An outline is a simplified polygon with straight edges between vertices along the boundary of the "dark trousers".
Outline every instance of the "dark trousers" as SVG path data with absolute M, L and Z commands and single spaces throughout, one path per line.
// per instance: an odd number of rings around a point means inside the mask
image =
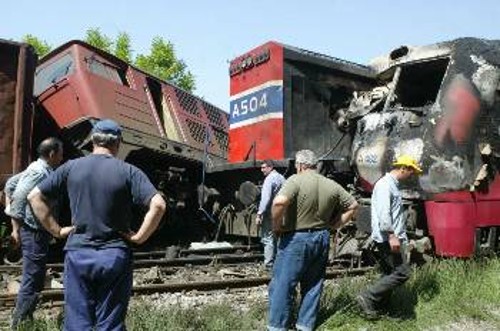
M 46 265 L 50 239 L 50 235 L 46 232 L 42 230 L 34 230 L 24 225 L 20 230 L 23 268 L 22 271 L 22 279 L 19 291 L 17 297 L 16 305 L 12 317 L 12 325 L 14 328 L 22 321 L 26 319 L 32 319 L 35 308 L 38 301 L 39 293 L 43 289 L 45 281 Z
M 132 287 L 132 264 L 131 253 L 128 249 L 118 248 L 109 248 L 101 249 L 84 248 L 76 250 L 66 251 L 64 276 L 65 296 L 65 309 L 64 330 L 79 331 L 94 330 L 118 331 L 125 330 L 125 319 Z
M 405 252 L 407 247 L 402 243 L 400 253 L 395 253 L 391 252 L 390 245 L 386 242 L 383 243 L 376 243 L 374 253 L 382 273 L 381 278 L 377 281 L 368 289 L 362 295 L 373 303 L 376 309 L 380 309 L 382 304 L 388 300 L 394 288 L 403 284 L 408 280 L 411 275 L 411 268 L 407 260 Z

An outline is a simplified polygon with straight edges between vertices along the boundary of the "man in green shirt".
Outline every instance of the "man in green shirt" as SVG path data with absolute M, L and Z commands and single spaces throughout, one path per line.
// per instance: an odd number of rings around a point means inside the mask
M 296 326 L 296 330 L 313 330 L 315 325 L 328 257 L 330 228 L 338 228 L 351 220 L 357 210 L 358 204 L 354 198 L 336 182 L 321 175 L 316 172 L 317 159 L 313 151 L 307 150 L 302 150 L 296 153 L 295 163 L 297 174 L 292 176 L 286 181 L 274 200 L 272 208 L 273 228 L 274 233 L 279 236 L 278 250 L 269 291 L 269 310 L 268 331 L 287 330 L 293 301 L 293 296 L 296 285 L 300 282 L 301 300 Z

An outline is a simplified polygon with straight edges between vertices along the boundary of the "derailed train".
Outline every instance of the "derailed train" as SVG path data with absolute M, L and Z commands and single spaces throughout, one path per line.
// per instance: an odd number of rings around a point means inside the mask
M 65 158 L 75 158 L 90 151 L 89 133 L 93 122 L 100 118 L 113 118 L 124 127 L 123 143 L 119 157 L 142 168 L 169 200 L 168 220 L 150 243 L 169 245 L 214 238 L 218 234 L 257 237 L 257 230 L 253 221 L 262 178 L 258 160 L 273 159 L 287 175 L 293 173 L 293 158 L 296 151 L 306 148 L 314 150 L 320 157 L 320 171 L 343 185 L 357 196 L 362 206 L 354 226 L 344 229 L 337 237 L 337 256 L 362 254 L 369 229 L 370 191 L 375 182 L 388 169 L 393 159 L 404 152 L 413 155 L 424 167 L 424 175 L 404 189 L 406 219 L 412 239 L 425 243 L 430 237 L 435 253 L 445 256 L 467 257 L 481 249 L 498 251 L 500 230 L 500 180 L 498 176 L 498 163 L 500 144 L 500 42 L 468 38 L 416 48 L 401 47 L 365 66 L 274 42 L 267 43 L 233 60 L 229 68 L 231 97 L 229 114 L 171 84 L 157 79 L 107 53 L 79 41 L 71 41 L 54 50 L 38 64 L 31 46 L 4 41 L 0 43 L 0 189 L 11 174 L 21 171 L 34 157 L 34 147 L 46 136 L 59 136 L 65 143 Z M 6 216 L 2 214 L 2 224 L 8 224 Z
M 225 162 L 227 146 L 228 117 L 227 113 L 170 83 L 157 79 L 109 54 L 80 41 L 71 41 L 59 47 L 46 56 L 37 64 L 37 57 L 29 45 L 0 40 L 0 189 L 8 177 L 22 170 L 36 157 L 35 150 L 39 142 L 49 136 L 57 136 L 64 142 L 65 159 L 75 158 L 90 152 L 91 148 L 89 137 L 93 123 L 100 118 L 112 118 L 123 126 L 123 139 L 118 157 L 141 168 L 165 196 L 169 206 L 168 219 L 152 240 L 151 244 L 170 244 L 174 245 L 203 240 L 212 226 L 198 210 L 198 186 L 202 179 L 203 159 L 212 162 Z M 69 210 L 63 210 L 62 220 L 70 220 Z M 5 214 L 1 213 L 3 227 L 9 223 Z M 144 211 L 137 210 L 137 221 Z M 63 206 L 67 204 L 61 196 Z
M 274 42 L 268 42 L 233 60 L 230 65 L 230 113 L 228 163 L 211 167 L 207 185 L 210 198 L 206 200 L 220 220 L 226 233 L 253 237 L 258 235 L 254 220 L 262 175 L 259 170 L 259 160 L 276 159 L 285 175 L 293 172 L 293 159 L 296 151 L 307 148 L 320 155 L 319 172 L 336 180 L 358 197 L 362 207 L 354 225 L 337 233 L 336 256 L 361 255 L 366 246 L 370 225 L 370 193 L 375 182 L 389 169 L 393 160 L 403 153 L 411 155 L 421 163 L 425 174 L 403 188 L 404 214 L 413 245 L 421 252 L 427 247 L 440 256 L 468 257 L 480 251 L 498 251 L 500 230 L 500 177 L 498 172 L 500 152 L 500 41 L 464 38 L 422 47 L 401 47 L 365 66 Z

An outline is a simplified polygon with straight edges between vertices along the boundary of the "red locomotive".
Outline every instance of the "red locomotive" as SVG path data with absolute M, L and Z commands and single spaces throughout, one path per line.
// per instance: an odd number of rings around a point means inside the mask
M 211 185 L 217 189 L 222 207 L 217 209 L 228 234 L 255 236 L 256 230 L 252 220 L 259 191 L 258 182 L 263 180 L 256 166 L 257 160 L 272 159 L 281 161 L 282 171 L 291 172 L 287 160 L 293 159 L 295 152 L 304 148 L 313 149 L 320 157 L 320 172 L 335 179 L 356 194 L 362 203 L 354 231 L 342 234 L 337 253 L 356 254 L 362 249 L 370 226 L 370 192 L 374 184 L 389 168 L 393 160 L 403 153 L 412 155 L 423 165 L 425 175 L 404 189 L 405 213 L 409 232 L 416 243 L 432 241 L 435 254 L 445 256 L 468 257 L 480 250 L 498 251 L 500 230 L 500 179 L 498 175 L 498 158 L 500 154 L 500 42 L 470 38 L 456 40 L 423 47 L 401 47 L 365 66 L 273 42 L 258 47 L 232 61 L 229 70 L 231 82 L 230 92 L 229 163 L 212 169 Z M 219 186 L 221 177 L 231 179 Z
M 24 169 L 33 157 L 35 148 L 41 140 L 49 136 L 58 136 L 65 143 L 65 158 L 74 158 L 89 152 L 91 148 L 89 137 L 93 122 L 101 118 L 112 118 L 123 126 L 123 137 L 119 157 L 141 168 L 165 195 L 169 204 L 169 220 L 155 238 L 163 244 L 176 244 L 204 239 L 206 225 L 198 213 L 198 186 L 201 181 L 203 161 L 206 154 L 211 162 L 222 162 L 226 160 L 228 117 L 224 111 L 166 81 L 160 80 L 107 53 L 80 41 L 71 41 L 59 47 L 43 58 L 36 68 L 36 57 L 32 48 L 27 45 L 0 41 L 0 122 L 2 129 L 0 140 L 3 147 L 0 157 L 1 176 L 0 189 L 9 176 Z

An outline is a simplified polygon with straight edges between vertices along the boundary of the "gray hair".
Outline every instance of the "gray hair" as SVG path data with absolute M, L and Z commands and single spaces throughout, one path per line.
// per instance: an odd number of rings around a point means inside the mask
M 94 132 L 91 136 L 91 139 L 94 145 L 101 147 L 105 147 L 107 148 L 112 147 L 118 143 L 119 143 L 120 139 L 121 139 L 120 136 L 107 133 Z
M 318 161 L 316 156 L 314 152 L 310 150 L 304 149 L 305 150 L 301 150 L 296 153 L 295 161 L 297 164 L 301 164 L 305 165 L 309 167 L 315 167 Z

